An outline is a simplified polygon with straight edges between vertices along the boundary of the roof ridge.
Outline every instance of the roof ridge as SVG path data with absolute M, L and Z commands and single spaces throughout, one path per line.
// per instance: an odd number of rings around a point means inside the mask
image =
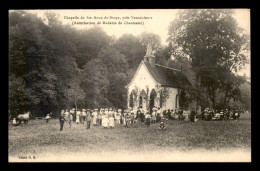
M 181 70 L 168 67 L 157 64 L 154 64 L 158 66 L 159 66 L 170 69 L 174 70 L 181 71 Z

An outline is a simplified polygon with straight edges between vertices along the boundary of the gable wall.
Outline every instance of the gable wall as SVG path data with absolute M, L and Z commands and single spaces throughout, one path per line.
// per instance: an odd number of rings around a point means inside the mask
M 136 75 L 136 76 L 131 84 L 130 84 L 128 89 L 129 89 L 128 93 L 130 94 L 133 89 L 135 89 L 135 86 L 139 88 L 140 90 L 140 92 L 143 88 L 146 92 L 146 86 L 150 87 L 149 88 L 149 91 L 151 91 L 154 87 L 155 89 L 156 83 L 150 75 L 147 69 L 146 69 L 144 64 L 141 64 L 141 65 L 137 74 Z

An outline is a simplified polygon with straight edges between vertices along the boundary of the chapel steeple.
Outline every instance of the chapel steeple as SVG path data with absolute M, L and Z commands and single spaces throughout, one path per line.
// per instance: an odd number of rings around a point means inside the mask
M 144 62 L 146 62 L 150 64 L 154 69 L 155 65 L 155 56 L 153 54 L 152 50 L 152 46 L 150 42 L 147 44 L 147 48 L 146 55 L 144 57 Z

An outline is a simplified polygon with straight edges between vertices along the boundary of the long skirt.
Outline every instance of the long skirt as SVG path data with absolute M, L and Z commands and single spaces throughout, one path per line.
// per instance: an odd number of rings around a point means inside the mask
M 150 118 L 146 118 L 145 123 L 147 126 L 150 126 Z
M 93 117 L 93 124 L 96 125 L 97 124 L 96 120 L 97 122 L 97 118 L 95 117 Z
M 156 121 L 157 123 L 160 122 L 160 116 L 158 115 L 156 115 Z
M 114 119 L 109 119 L 109 125 L 110 127 L 114 127 Z
M 126 126 L 126 121 L 124 117 L 123 121 L 123 125 Z
M 152 117 L 152 121 L 155 122 L 157 118 L 156 117 L 154 114 Z
M 104 127 L 108 127 L 109 120 L 106 118 L 102 120 L 102 126 Z
M 76 114 L 73 114 L 73 122 L 77 121 L 76 120 Z
M 76 123 L 79 123 L 80 121 L 80 116 L 76 116 Z

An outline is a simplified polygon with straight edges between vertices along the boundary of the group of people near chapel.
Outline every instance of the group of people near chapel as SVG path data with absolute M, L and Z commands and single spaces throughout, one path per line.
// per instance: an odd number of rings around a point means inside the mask
M 70 128 L 73 121 L 77 124 L 82 124 L 87 123 L 86 129 L 90 129 L 90 125 L 97 126 L 101 126 L 105 129 L 110 128 L 114 128 L 115 124 L 123 126 L 127 128 L 136 124 L 136 125 L 141 124 L 145 125 L 149 127 L 151 123 L 160 123 L 159 129 L 161 129 L 165 130 L 166 128 L 163 122 L 161 121 L 164 119 L 163 112 L 161 112 L 160 108 L 158 108 L 154 106 L 151 113 L 149 110 L 145 111 L 141 108 L 139 107 L 136 112 L 132 108 L 126 109 L 125 110 L 119 109 L 105 108 L 91 110 L 89 109 L 75 110 L 75 108 L 71 109 L 62 110 L 59 118 L 60 124 L 60 132 L 61 130 L 62 132 L 64 123 L 69 123 Z

